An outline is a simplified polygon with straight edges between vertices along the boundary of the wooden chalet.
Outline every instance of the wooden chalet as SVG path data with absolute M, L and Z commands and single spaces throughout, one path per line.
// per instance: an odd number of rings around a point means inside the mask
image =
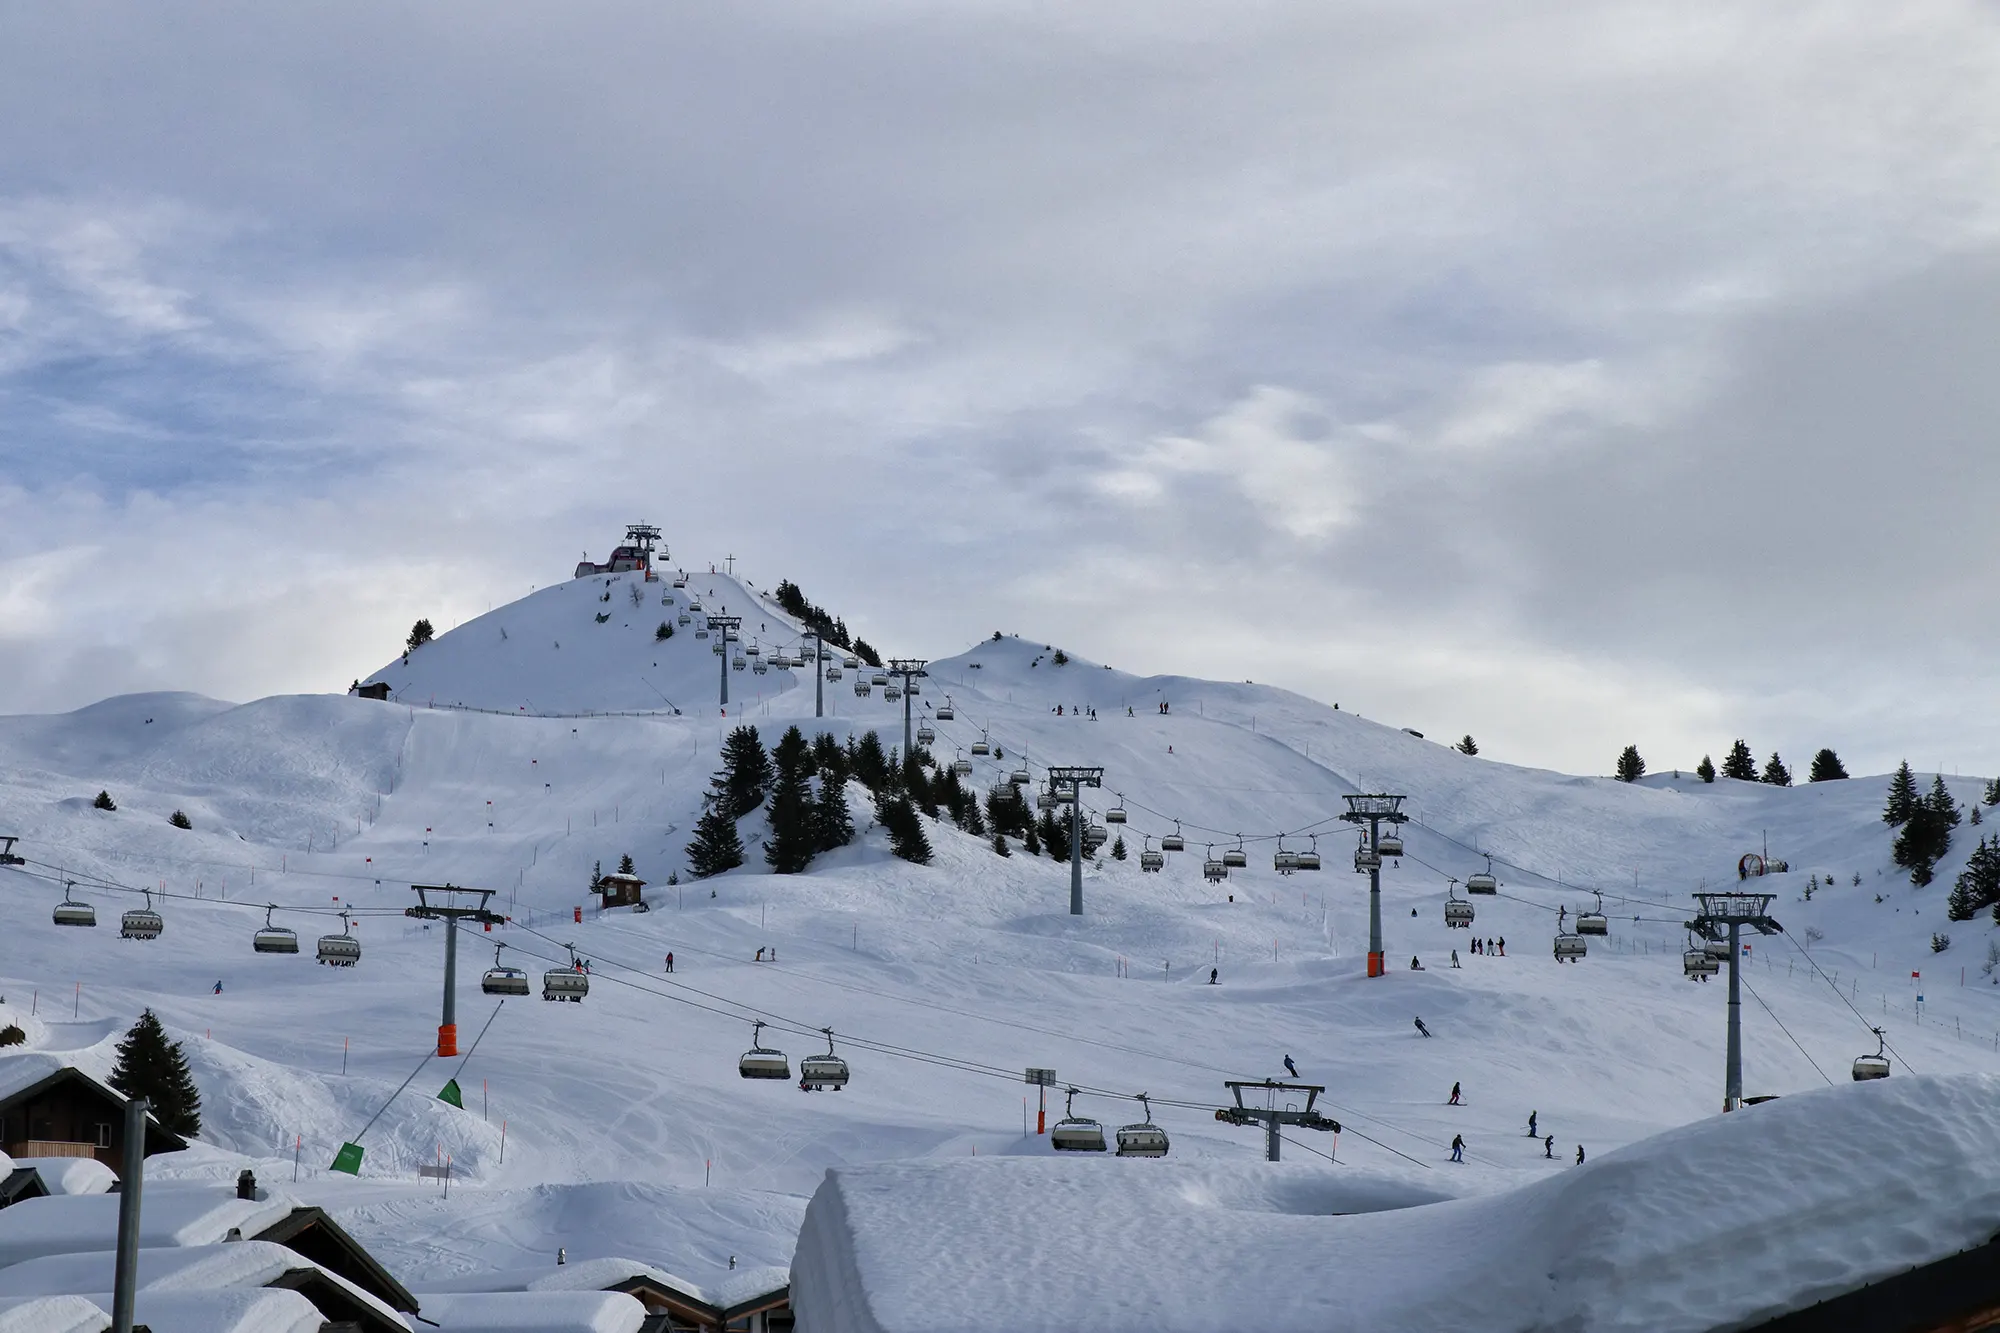
M 600 908 L 609 908 L 623 906 L 630 907 L 642 905 L 642 890 L 646 882 L 635 875 L 616 873 L 602 876 L 597 887 L 593 891 L 601 895 Z
M 0 1150 L 19 1162 L 36 1158 L 92 1158 L 117 1172 L 123 1164 L 126 1099 L 76 1068 L 63 1066 L 0 1097 Z M 146 1123 L 145 1155 L 184 1150 L 188 1141 L 168 1131 L 149 1114 Z

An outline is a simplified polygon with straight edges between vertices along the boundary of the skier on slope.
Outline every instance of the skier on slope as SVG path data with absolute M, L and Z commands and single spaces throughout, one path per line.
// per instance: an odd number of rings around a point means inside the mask
M 1533 1138 L 1538 1137 L 1537 1126 L 1538 1111 L 1531 1110 L 1527 1125 L 1527 1136 Z
M 1585 1152 L 1583 1147 L 1580 1143 L 1577 1148 L 1576 1164 L 1581 1165 L 1585 1163 Z
M 213 993 L 217 995 L 221 994 L 223 990 L 222 982 L 219 978 L 214 984 Z
M 1451 1145 L 1451 1162 L 1463 1163 L 1464 1140 L 1461 1135 L 1455 1135 Z
M 1448 1105 L 1461 1105 L 1461 1084 L 1455 1081 L 1451 1090 L 1448 1101 Z
M 1283 1057 L 1283 1063 L 1289 1075 L 1295 1079 L 1301 1077 L 1292 1058 L 1288 1054 Z
M 1545 1158 L 1549 1160 L 1553 1160 L 1553 1134 L 1546 1136 L 1544 1141 L 1545 1151 Z
M 1424 1023 L 1420 1016 L 1415 1018 L 1414 1025 L 1423 1037 L 1428 1038 L 1432 1035 Z

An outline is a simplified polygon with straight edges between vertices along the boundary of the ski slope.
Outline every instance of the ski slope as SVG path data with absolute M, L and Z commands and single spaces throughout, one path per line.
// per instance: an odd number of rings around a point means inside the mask
M 1257 1170 L 1262 1135 L 1214 1122 L 1224 1079 L 1279 1076 L 1288 1053 L 1346 1126 L 1332 1164 L 1317 1134 L 1285 1147 L 1288 1159 L 1455 1197 L 1492 1194 L 1565 1172 L 1578 1143 L 1595 1155 L 1713 1115 L 1721 1101 L 1723 987 L 1685 982 L 1679 960 L 1696 885 L 1735 885 L 1738 857 L 1767 846 L 1794 870 L 1760 881 L 1791 937 L 1756 941 L 1745 977 L 1746 1092 L 1787 1095 L 1837 1082 L 1885 1024 L 1899 1075 L 2000 1071 L 2000 992 L 1981 971 L 1990 923 L 1952 925 L 1949 951 L 1931 952 L 1949 886 L 1978 832 L 1962 827 L 1933 887 L 1915 890 L 1890 866 L 1881 777 L 1786 789 L 1658 774 L 1636 785 L 1509 766 L 1268 686 L 1127 674 L 1007 637 L 932 662 L 914 716 L 952 701 L 932 751 L 948 762 L 984 736 L 1005 754 L 971 761 L 981 790 L 1018 765 L 1102 764 L 1093 810 L 1122 800 L 1131 859 L 1086 868 L 1083 917 L 1068 915 L 1068 868 L 934 826 L 931 867 L 895 861 L 877 829 L 795 877 L 763 873 L 760 813 L 742 821 L 751 864 L 713 881 L 670 887 L 727 728 L 749 721 L 770 746 L 788 725 L 901 741 L 901 706 L 824 681 L 822 719 L 809 672 L 731 673 L 727 717 L 716 700 L 717 659 L 687 630 L 656 644 L 662 584 L 627 575 L 558 584 L 458 627 L 380 672 L 395 702 L 331 694 L 228 704 L 185 694 L 126 696 L 58 717 L 0 718 L 0 826 L 31 864 L 0 872 L 0 993 L 38 1052 L 57 1052 L 101 1076 L 120 1031 L 148 1005 L 183 1039 L 207 1104 L 200 1146 L 152 1165 L 161 1175 L 226 1179 L 245 1164 L 330 1209 L 414 1288 L 551 1263 L 621 1256 L 712 1286 L 737 1267 L 789 1264 L 808 1198 L 829 1170 L 914 1159 L 1043 1154 L 1020 1070 L 1042 1065 L 1083 1090 L 1075 1108 L 1113 1125 L 1139 1116 L 1128 1095 L 1149 1091 L 1178 1161 Z M 443 934 L 400 915 L 416 882 L 493 888 L 512 925 L 461 937 L 458 1019 L 466 1061 L 425 1060 L 439 1020 Z M 1343 794 L 1407 793 L 1406 855 L 1382 874 L 1388 977 L 1366 980 L 1367 879 L 1352 873 Z M 855 1080 L 837 1095 L 736 1076 L 757 1016 L 796 1062 L 835 1031 Z M 476 987 L 494 945 L 532 973 L 566 959 L 565 942 L 595 962 L 585 1003 L 495 1002 Z M 1476 900 L 1478 936 L 1507 939 L 1507 957 L 1478 957 L 1441 921 L 1446 881 L 1482 868 L 1492 854 L 1502 895 Z M 685 591 L 746 616 L 745 643 L 790 644 L 797 635 L 741 581 L 698 575 Z M 651 886 L 652 913 L 594 912 L 585 889 L 593 866 L 630 854 Z M 1574 967 L 1550 959 L 1556 914 L 1592 904 L 1599 885 L 1613 932 Z M 353 970 L 314 966 L 312 937 L 339 930 L 347 909 L 366 953 Z M 151 943 L 118 939 L 117 916 L 155 888 L 167 930 Z M 297 958 L 251 952 L 266 903 L 306 941 Z M 95 931 L 51 925 L 65 876 L 99 910 Z M 324 1168 L 416 1069 L 369 1133 L 359 1180 Z M 1318 844 L 1325 871 L 1281 876 L 1271 866 L 1280 831 L 1289 850 Z M 1191 850 L 1142 875 L 1136 853 L 1178 823 Z M 1199 863 L 1241 837 L 1250 865 L 1211 885 Z M 456 1176 L 448 1201 L 415 1168 L 448 1156 Z M 1557 1141 L 1554 1162 L 1523 1134 L 1531 1109 Z M 462 1111 L 431 1096 L 454 1074 L 466 1093 Z M 1444 1160 L 1454 1133 L 1468 1142 L 1464 1165 Z M 1833 886 L 1801 902 L 1809 873 Z M 851 788 L 857 830 L 870 809 Z

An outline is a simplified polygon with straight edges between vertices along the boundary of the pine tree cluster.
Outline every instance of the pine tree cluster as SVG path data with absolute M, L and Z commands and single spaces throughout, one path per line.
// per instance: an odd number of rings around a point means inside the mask
M 179 1043 L 169 1041 L 157 1017 L 147 1008 L 117 1046 L 114 1068 L 108 1082 L 115 1091 L 128 1098 L 149 1098 L 153 1118 L 169 1131 L 187 1138 L 199 1134 L 201 1099 Z
M 879 654 L 866 640 L 856 637 L 852 645 L 852 650 L 857 658 L 871 667 L 878 668 L 882 667 L 882 660 Z
M 1959 874 L 1948 900 L 1948 917 L 1956 922 L 1970 920 L 1980 911 L 1990 907 L 1995 908 L 1995 920 L 2000 922 L 2000 844 L 1983 837 L 1968 858 L 1965 869 Z
M 801 621 L 826 642 L 835 644 L 844 649 L 852 648 L 849 632 L 842 620 L 831 616 L 821 608 L 808 601 L 800 588 L 789 580 L 780 580 L 775 591 L 776 601 L 794 618 Z
M 413 651 L 431 641 L 435 633 L 432 623 L 426 618 L 420 618 L 414 624 L 406 639 L 405 652 Z
M 1891 850 L 1895 865 L 1909 871 L 1912 883 L 1923 887 L 1932 881 L 1936 864 L 1949 852 L 1952 831 L 1960 824 L 1961 814 L 1940 774 L 1935 776 L 1929 795 L 1918 796 L 1914 777 L 1905 761 L 1894 776 L 1884 814 L 1885 822 L 1901 828 Z

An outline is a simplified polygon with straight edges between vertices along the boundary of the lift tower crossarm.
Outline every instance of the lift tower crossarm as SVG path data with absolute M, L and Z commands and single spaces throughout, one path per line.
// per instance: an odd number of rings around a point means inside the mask
M 1349 808 L 1340 818 L 1345 822 L 1368 826 L 1368 847 L 1373 854 L 1374 865 L 1369 866 L 1370 884 L 1370 939 L 1366 974 L 1372 978 L 1386 975 L 1381 919 L 1379 825 L 1385 821 L 1393 826 L 1408 822 L 1408 816 L 1401 813 L 1400 806 L 1405 797 L 1399 794 L 1351 794 L 1344 798 Z
M 486 908 L 494 891 L 446 885 L 412 885 L 419 899 L 418 906 L 405 909 L 405 916 L 427 920 L 442 919 L 447 923 L 443 1002 L 437 1052 L 439 1056 L 457 1056 L 457 1030 L 455 1018 L 456 946 L 457 926 L 462 919 L 489 926 L 505 923 L 505 917 Z
M 1099 766 L 1062 766 L 1048 768 L 1048 781 L 1051 794 L 1066 788 L 1072 792 L 1070 845 L 1071 859 L 1071 915 L 1082 915 L 1082 814 L 1081 789 L 1086 786 L 1099 788 L 1103 786 L 1104 767 Z
M 1729 967 L 1724 1112 L 1740 1108 L 1742 1097 L 1739 972 L 1741 955 L 1740 932 L 1746 926 L 1764 935 L 1780 934 L 1784 928 L 1767 913 L 1774 894 L 1734 891 L 1726 892 L 1698 892 L 1694 895 L 1701 907 L 1695 918 L 1685 923 L 1687 929 L 1707 940 L 1729 944 Z
M 1266 1131 L 1267 1161 L 1280 1161 L 1281 1128 L 1287 1124 L 1323 1132 L 1338 1133 L 1341 1127 L 1338 1122 L 1318 1112 L 1315 1105 L 1318 1096 L 1325 1091 L 1325 1086 L 1267 1080 L 1258 1081 L 1225 1081 L 1224 1086 L 1234 1094 L 1235 1105 L 1218 1109 L 1214 1117 L 1220 1122 L 1242 1126 L 1262 1124 Z M 1304 1109 L 1293 1107 L 1280 1108 L 1276 1105 L 1278 1092 L 1302 1092 L 1307 1095 Z M 1269 1105 L 1263 1108 L 1245 1105 L 1243 1095 L 1246 1088 L 1263 1092 Z

